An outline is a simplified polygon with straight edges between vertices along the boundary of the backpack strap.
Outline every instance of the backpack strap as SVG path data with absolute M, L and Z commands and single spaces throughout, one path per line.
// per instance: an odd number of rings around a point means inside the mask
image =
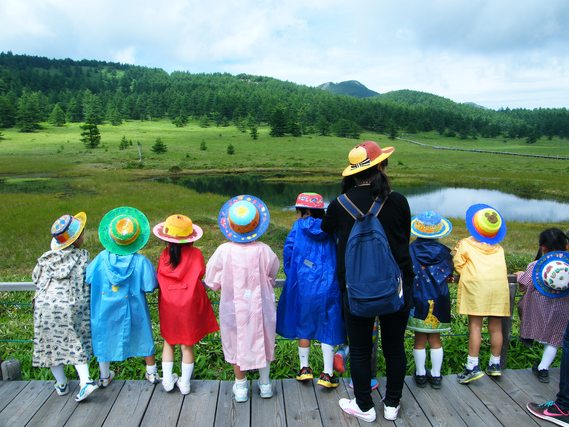
M 338 197 L 338 201 L 345 210 L 356 220 L 362 216 L 363 216 L 363 214 L 344 193 Z
M 377 217 L 379 213 L 383 207 L 386 201 L 389 196 L 389 193 L 384 200 L 381 203 L 381 198 L 377 198 L 374 202 L 370 208 L 368 212 Z

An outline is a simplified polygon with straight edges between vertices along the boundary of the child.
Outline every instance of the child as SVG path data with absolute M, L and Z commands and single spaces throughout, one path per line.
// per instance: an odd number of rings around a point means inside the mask
M 248 400 L 249 392 L 245 371 L 259 369 L 259 384 L 261 398 L 271 398 L 273 394 L 270 378 L 270 364 L 274 357 L 276 314 L 275 298 L 273 288 L 279 267 L 279 260 L 267 244 L 255 241 L 267 230 L 270 219 L 269 211 L 261 200 L 253 196 L 244 195 L 231 198 L 221 209 L 218 220 L 222 232 L 230 241 L 219 246 L 207 263 L 205 281 L 207 286 L 214 290 L 222 289 L 219 310 L 221 339 L 225 360 L 232 365 L 236 379 L 233 390 L 237 402 L 244 402 Z
M 460 276 L 457 295 L 457 313 L 468 315 L 470 337 L 467 363 L 464 372 L 457 375 L 458 383 L 467 384 L 482 377 L 484 373 L 480 370 L 478 357 L 481 344 L 481 333 L 483 317 L 488 317 L 488 330 L 490 334 L 491 355 L 486 374 L 492 376 L 501 376 L 500 356 L 503 341 L 501 323 L 501 317 L 510 316 L 509 291 L 506 266 L 503 248 L 498 244 L 506 235 L 506 223 L 497 210 L 485 204 L 477 204 L 470 207 L 466 214 L 466 226 L 472 237 L 461 240 L 456 246 L 453 260 L 455 270 Z
M 297 220 L 286 240 L 283 253 L 284 271 L 287 276 L 277 309 L 277 322 L 276 333 L 288 339 L 299 338 L 299 349 L 300 369 L 295 379 L 300 381 L 311 380 L 314 376 L 309 365 L 310 339 L 316 339 L 320 342 L 325 366 L 317 384 L 329 388 L 336 388 L 340 382 L 333 372 L 335 345 L 343 344 L 346 339 L 345 327 L 342 317 L 342 299 L 336 276 L 336 244 L 333 236 L 322 231 L 320 227 L 324 213 L 324 203 L 321 195 L 313 193 L 303 193 L 298 196 L 295 207 Z
M 147 258 L 136 252 L 143 248 L 148 240 L 150 232 L 149 222 L 143 213 L 133 207 L 119 207 L 107 213 L 99 223 L 99 239 L 106 250 L 102 251 L 87 268 L 87 282 L 91 284 L 91 323 L 94 354 L 99 362 L 100 372 L 99 387 L 106 388 L 116 375 L 110 369 L 110 361 L 123 361 L 130 357 L 143 356 L 146 363 L 146 379 L 153 384 L 159 383 L 159 378 L 155 362 L 155 352 L 150 315 L 145 293 L 154 291 L 158 286 L 155 268 Z
M 413 286 L 413 304 L 407 326 L 411 330 L 415 331 L 413 354 L 416 368 L 414 379 L 417 386 L 422 389 L 429 383 L 433 389 L 441 389 L 442 378 L 441 371 L 443 359 L 443 350 L 440 339 L 440 333 L 450 331 L 451 324 L 450 309 L 450 296 L 447 281 L 452 277 L 453 268 L 451 249 L 436 240 L 450 234 L 453 225 L 449 221 L 433 211 L 425 211 L 411 219 L 411 233 L 418 238 L 410 244 L 410 250 L 415 276 Z M 429 341 L 432 370 L 425 370 L 426 354 L 425 344 Z
M 532 366 L 532 371 L 541 383 L 549 383 L 549 368 L 556 356 L 558 347 L 562 345 L 564 332 L 569 319 L 569 287 L 561 291 L 553 291 L 549 286 L 543 286 L 543 280 L 538 280 L 540 271 L 546 271 L 549 264 L 546 257 L 539 257 L 529 264 L 525 272 L 520 271 L 515 273 L 518 277 L 519 290 L 524 294 L 517 305 L 521 321 L 521 328 L 520 335 L 523 339 L 536 340 L 545 345 L 541 362 Z M 554 251 L 568 251 L 568 238 L 559 228 L 551 228 L 539 233 L 539 245 L 544 256 Z M 552 257 L 555 261 L 561 261 L 564 256 L 566 262 L 569 255 Z
M 80 381 L 80 390 L 74 399 L 78 402 L 85 399 L 98 388 L 95 382 L 90 379 L 88 364 L 93 355 L 89 314 L 90 310 L 90 294 L 89 286 L 85 281 L 85 272 L 90 259 L 89 252 L 80 248 L 84 241 L 84 229 L 86 222 L 86 214 L 82 212 L 74 216 L 65 215 L 56 220 L 51 229 L 52 236 L 51 249 L 40 257 L 32 275 L 36 288 L 34 299 L 34 338 L 33 367 L 50 367 L 56 381 L 54 385 L 57 395 L 67 395 L 69 391 L 69 384 L 64 372 L 64 365 L 75 365 Z
M 161 335 L 164 339 L 164 346 L 162 356 L 162 367 L 163 373 L 162 384 L 165 391 L 170 392 L 176 384 L 184 396 L 190 393 L 190 380 L 194 367 L 194 344 L 200 341 L 205 335 L 218 331 L 219 327 L 206 292 L 201 281 L 205 272 L 205 265 L 202 252 L 192 244 L 202 237 L 204 231 L 185 215 L 171 215 L 163 222 L 156 225 L 153 229 L 154 236 L 169 243 L 162 253 L 159 261 L 157 276 L 160 287 L 158 307 L 159 311 Z M 181 378 L 173 374 L 174 352 L 176 344 L 180 344 L 182 353 Z

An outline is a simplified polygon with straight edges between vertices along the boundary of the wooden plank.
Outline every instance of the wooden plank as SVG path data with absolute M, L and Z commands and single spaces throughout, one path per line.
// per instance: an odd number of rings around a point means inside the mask
M 535 427 L 535 423 L 528 415 L 525 410 L 519 407 L 515 401 L 505 393 L 495 382 L 500 380 L 493 380 L 486 375 L 481 378 L 467 385 L 494 415 L 504 426 L 531 427 Z
M 405 384 L 431 423 L 438 426 L 455 426 L 466 427 L 466 424 L 445 397 L 441 390 L 434 390 L 428 385 L 424 388 L 417 387 L 413 377 L 406 377 Z
M 301 382 L 294 379 L 282 379 L 285 407 L 286 418 L 288 426 L 300 426 L 305 427 L 322 426 L 321 417 L 316 398 L 313 384 L 310 380 Z
M 100 427 L 106 421 L 107 417 L 113 406 L 115 401 L 125 382 L 120 380 L 114 380 L 109 386 L 103 389 L 95 390 L 91 395 L 81 402 L 77 403 L 77 407 L 67 422 L 66 427 Z M 74 395 L 69 398 L 74 399 Z
M 376 413 L 376 421 L 372 424 L 368 423 L 353 416 L 347 414 L 342 411 L 342 416 L 346 422 L 354 423 L 361 427 L 372 425 L 384 427 L 393 427 L 393 422 L 385 420 L 383 416 L 383 404 L 381 401 L 381 397 L 377 390 L 372 390 L 372 398 L 374 405 Z M 350 378 L 343 378 L 341 381 L 341 386 L 343 385 L 344 389 L 345 389 L 349 399 L 355 399 L 354 393 L 353 389 L 349 387 Z
M 532 386 L 540 382 L 535 378 L 529 378 L 531 384 L 526 383 L 526 378 L 521 377 L 514 370 L 504 370 L 499 381 L 495 381 L 523 410 L 527 412 L 526 406 L 528 402 L 536 402 L 541 403 L 545 402 L 544 398 Z M 541 426 L 546 427 L 551 426 L 550 422 L 535 417 L 534 421 Z
M 520 379 L 526 387 L 528 387 L 535 391 L 532 395 L 537 399 L 532 402 L 540 403 L 555 400 L 559 387 L 558 382 L 552 381 L 550 377 L 550 383 L 541 383 L 529 368 L 525 370 L 515 370 L 516 377 Z
M 0 412 L 26 387 L 29 383 L 29 381 L 9 381 L 3 382 L 3 380 L 0 384 Z
M 113 405 L 111 410 L 103 425 L 105 427 L 113 427 L 138 426 L 143 418 L 154 390 L 146 381 L 134 380 L 130 380 L 125 382 Z M 97 391 L 101 393 L 104 389 Z
M 220 385 L 220 381 L 213 381 L 195 380 L 191 382 L 191 391 L 189 395 L 185 396 L 177 426 L 201 426 L 208 427 L 214 425 L 215 417 L 215 412 L 212 408 L 216 408 Z
M 26 427 L 60 427 L 64 425 L 70 417 L 77 407 L 78 403 L 74 401 L 74 397 L 79 391 L 79 381 L 70 381 L 69 386 L 70 393 L 64 396 L 60 396 L 56 393 L 52 393 L 51 395 L 39 409 L 35 414 Z
M 323 426 L 328 427 L 343 426 L 350 427 L 359 425 L 357 418 L 356 418 L 345 413 L 339 406 L 339 400 L 342 398 L 350 398 L 344 381 L 340 381 L 340 385 L 336 388 L 330 389 L 317 385 L 317 379 L 313 379 L 313 385 L 315 389 L 315 394 L 320 413 Z
M 218 427 L 235 426 L 244 426 L 248 427 L 250 425 L 251 397 L 245 402 L 237 402 L 235 401 L 232 389 L 234 382 L 230 381 L 222 381 L 220 387 L 217 409 L 214 426 Z
M 184 395 L 175 390 L 169 393 L 164 390 L 161 384 L 153 385 L 148 382 L 145 382 L 145 386 L 153 389 L 151 399 L 140 425 L 141 427 L 156 426 L 161 426 L 165 427 L 177 425 L 182 406 Z
M 458 414 L 467 425 L 472 427 L 485 426 L 499 426 L 503 425 L 499 421 L 471 390 L 470 387 L 458 383 L 456 375 L 445 376 L 443 382 L 443 389 L 439 390 L 443 392 L 450 405 L 456 410 Z
M 50 396 L 55 390 L 53 386 L 53 381 L 33 381 L 28 383 L 24 389 L 18 394 L 17 398 L 13 399 L 9 405 L 0 413 L 0 426 L 4 427 L 8 427 L 12 426 L 16 427 L 25 426 L 35 414 L 37 410 Z
M 283 389 L 281 380 L 273 380 L 271 381 L 273 389 L 273 397 L 269 399 L 264 399 L 260 397 L 260 392 L 257 379 L 253 383 L 251 401 L 252 399 L 251 422 L 251 426 L 260 426 L 267 427 L 271 426 L 280 427 L 286 427 L 286 419 L 284 407 Z
M 401 407 L 395 424 L 399 427 L 431 426 L 431 424 L 414 397 L 406 385 L 404 385 L 402 396 L 400 403 Z M 376 409 L 377 417 L 383 421 L 387 425 L 393 425 L 392 423 L 385 420 L 383 416 L 383 402 L 380 400 L 385 396 L 386 384 L 386 377 L 377 378 L 379 385 L 377 391 L 377 399 L 374 391 L 372 395 Z

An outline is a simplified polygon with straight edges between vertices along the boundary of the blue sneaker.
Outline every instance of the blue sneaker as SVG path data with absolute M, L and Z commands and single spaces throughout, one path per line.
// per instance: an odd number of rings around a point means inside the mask
M 376 379 L 372 379 L 371 382 L 371 389 L 374 390 L 378 388 L 378 381 Z M 353 389 L 353 382 L 354 381 L 350 380 L 349 387 Z
M 76 395 L 75 400 L 77 402 L 79 402 L 85 399 L 96 390 L 98 389 L 98 387 L 95 381 L 93 381 L 86 384 L 81 388 L 80 392 Z
M 67 382 L 64 384 L 59 384 L 56 382 L 55 381 L 54 387 L 58 395 L 61 396 L 67 395 L 69 392 L 69 383 Z
M 470 370 L 465 367 L 465 368 L 464 372 L 457 375 L 457 379 L 460 384 L 467 384 L 475 380 L 482 378 L 484 374 L 480 369 L 478 365 L 477 365 L 471 370 Z
M 334 371 L 339 372 L 337 373 L 341 374 L 345 373 L 346 369 L 346 363 L 347 357 L 342 347 L 340 347 L 334 355 L 333 366 Z

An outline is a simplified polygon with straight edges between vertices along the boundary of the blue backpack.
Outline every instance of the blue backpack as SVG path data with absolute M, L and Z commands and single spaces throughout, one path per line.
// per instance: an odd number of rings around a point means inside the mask
M 345 254 L 346 284 L 351 314 L 363 317 L 373 317 L 393 313 L 399 310 L 404 305 L 403 284 L 399 267 L 395 261 L 383 227 L 377 217 L 386 200 L 376 199 L 367 214 L 363 214 L 344 194 L 337 198 L 339 202 L 355 220 L 347 242 Z

